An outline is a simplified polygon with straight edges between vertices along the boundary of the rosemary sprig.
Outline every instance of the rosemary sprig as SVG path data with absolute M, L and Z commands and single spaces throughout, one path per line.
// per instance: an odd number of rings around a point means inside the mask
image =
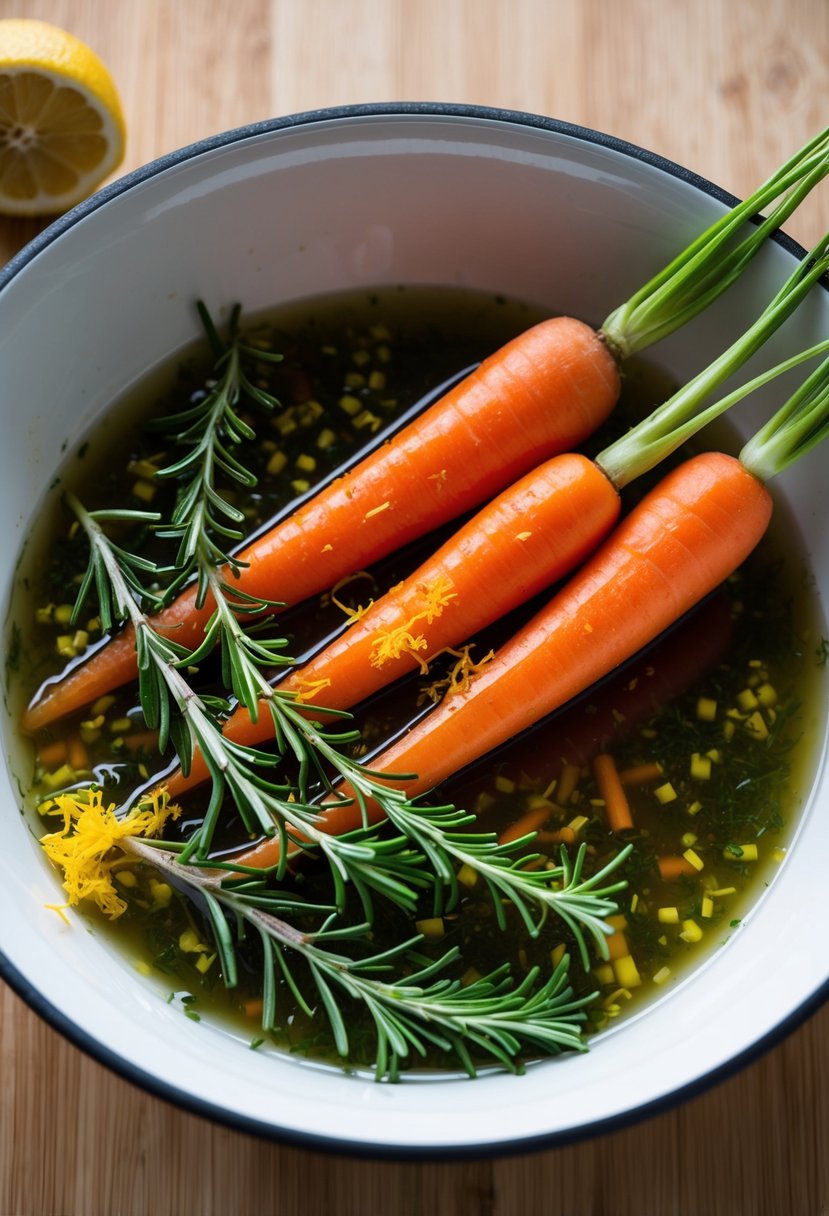
M 236 950 L 242 924 L 257 931 L 263 950 L 264 991 L 262 1025 L 267 1032 L 277 1027 L 276 996 L 278 979 L 283 978 L 298 1005 L 310 1018 L 314 1014 L 288 955 L 302 959 L 330 1024 L 336 1049 L 345 1058 L 350 1050 L 346 1011 L 341 1007 L 342 996 L 362 1004 L 370 1015 L 376 1035 L 375 1079 L 397 1080 L 401 1065 L 415 1055 L 424 1059 L 431 1048 L 455 1055 L 471 1078 L 477 1074 L 476 1056 L 489 1059 L 514 1072 L 523 1072 L 522 1053 L 587 1049 L 582 1032 L 586 1009 L 595 993 L 576 998 L 568 981 L 567 955 L 541 985 L 536 967 L 514 986 L 507 963 L 466 985 L 440 975 L 459 957 L 455 947 L 433 961 L 418 955 L 419 936 L 360 960 L 327 948 L 330 943 L 360 940 L 369 926 L 332 927 L 330 919 L 318 930 L 307 934 L 279 917 L 284 910 L 319 911 L 266 888 L 261 879 L 221 880 L 180 864 L 161 845 L 126 837 L 119 845 L 201 894 L 207 907 L 227 987 L 237 984 Z M 376 977 L 399 965 L 410 968 L 408 974 L 391 982 Z
M 563 846 L 556 866 L 537 853 L 525 853 L 535 833 L 501 844 L 494 833 L 476 833 L 456 830 L 475 823 L 475 816 L 452 805 L 424 806 L 409 800 L 401 790 L 386 785 L 388 774 L 380 775 L 342 756 L 338 767 L 364 805 L 367 798 L 376 801 L 395 828 L 423 852 L 436 876 L 435 893 L 436 912 L 440 912 L 444 899 L 451 910 L 458 900 L 457 871 L 466 865 L 483 878 L 491 895 L 499 928 L 506 928 L 504 899 L 516 909 L 531 937 L 539 935 L 550 911 L 563 920 L 573 934 L 585 971 L 590 965 L 585 932 L 591 937 L 602 959 L 607 957 L 607 937 L 611 931 L 606 918 L 619 911 L 612 896 L 627 886 L 625 879 L 609 880 L 630 854 L 633 845 L 623 847 L 589 878 L 582 875 L 587 855 L 585 844 L 580 846 L 573 861 Z

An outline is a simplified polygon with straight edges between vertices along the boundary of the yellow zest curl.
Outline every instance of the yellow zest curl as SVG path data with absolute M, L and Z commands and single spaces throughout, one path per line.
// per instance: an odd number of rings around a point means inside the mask
M 338 598 L 338 592 L 355 580 L 365 578 L 373 581 L 372 575 L 365 571 L 360 571 L 343 578 L 336 583 L 330 593 L 330 601 L 346 615 L 349 625 L 353 624 L 361 618 L 373 603 L 371 598 L 365 606 L 350 607 Z
M 430 584 L 417 588 L 424 597 L 424 606 L 403 624 L 392 630 L 378 635 L 372 651 L 371 660 L 372 666 L 379 668 L 389 661 L 398 659 L 405 653 L 417 659 L 424 674 L 428 671 L 428 663 L 416 653 L 429 647 L 427 640 L 423 635 L 414 633 L 415 626 L 422 621 L 429 625 L 442 614 L 443 610 L 457 595 L 449 578 L 442 576 Z
M 305 703 L 315 700 L 318 694 L 331 685 L 331 678 L 325 677 L 314 680 L 305 679 L 301 676 L 297 678 L 296 683 L 301 685 L 301 690 L 294 694 L 294 699 L 298 702 Z
M 438 653 L 445 653 L 454 656 L 456 660 L 446 677 L 435 681 L 424 690 L 424 695 L 436 703 L 444 697 L 467 691 L 473 678 L 495 657 L 492 649 L 478 661 L 473 660 L 470 652 L 474 643 L 463 645 L 459 650 L 448 647 Z
M 63 827 L 58 831 L 45 835 L 40 842 L 49 860 L 63 872 L 63 887 L 67 894 L 69 907 L 89 899 L 111 919 L 117 919 L 128 906 L 115 889 L 112 872 L 122 859 L 119 843 L 127 837 L 157 837 L 169 817 L 177 818 L 181 808 L 168 802 L 166 791 L 154 791 L 123 819 L 116 816 L 116 803 L 104 806 L 102 789 L 92 787 L 58 794 L 41 805 L 40 814 L 63 817 Z

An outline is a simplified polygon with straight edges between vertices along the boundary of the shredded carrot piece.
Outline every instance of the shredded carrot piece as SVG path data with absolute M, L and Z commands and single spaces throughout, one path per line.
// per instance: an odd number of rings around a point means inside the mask
M 537 839 L 539 843 L 552 844 L 567 844 L 571 845 L 575 843 L 577 838 L 577 833 L 571 826 L 564 826 L 554 831 L 539 831 Z
M 661 778 L 663 774 L 662 768 L 656 761 L 632 766 L 619 772 L 619 778 L 623 786 L 642 785 Z
M 128 734 L 124 738 L 124 746 L 131 753 L 137 752 L 141 750 L 152 752 L 157 749 L 158 736 L 158 732 L 154 731 L 141 731 Z
M 386 500 L 381 504 L 367 511 L 364 516 L 364 520 L 367 520 L 388 509 L 391 505 L 390 501 Z
M 38 749 L 38 759 L 45 769 L 50 771 L 57 768 L 67 760 L 67 745 L 65 739 L 59 739 L 43 745 Z
M 621 930 L 618 930 L 607 938 L 608 960 L 614 960 L 629 955 L 630 951 L 625 933 Z
M 601 797 L 604 801 L 608 824 L 613 831 L 617 832 L 632 828 L 634 825 L 627 797 L 622 786 L 614 757 L 603 752 L 595 757 L 593 763 L 594 773 Z
M 548 805 L 534 807 L 505 829 L 499 836 L 499 843 L 508 843 L 523 836 L 536 831 L 548 820 L 553 807 Z
M 68 762 L 72 768 L 78 771 L 88 770 L 90 766 L 89 763 L 89 756 L 85 745 L 79 736 L 72 736 L 68 743 Z
M 561 805 L 565 805 L 571 798 L 576 789 L 580 775 L 580 770 L 577 765 L 570 763 L 564 763 L 562 769 L 556 790 L 556 796 L 557 800 Z
M 672 855 L 659 858 L 657 864 L 663 881 L 673 881 L 683 876 L 695 875 L 697 871 L 693 865 L 682 856 Z

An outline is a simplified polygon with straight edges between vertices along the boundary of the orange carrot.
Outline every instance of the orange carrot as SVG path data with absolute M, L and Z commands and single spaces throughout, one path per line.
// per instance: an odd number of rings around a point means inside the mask
M 577 835 L 576 830 L 566 824 L 557 830 L 548 830 L 540 829 L 537 833 L 536 840 L 538 844 L 564 844 L 570 846 L 576 843 Z
M 353 625 L 323 651 L 280 683 L 278 692 L 299 694 L 312 689 L 314 701 L 334 710 L 350 708 L 401 675 L 416 670 L 426 658 L 469 637 L 564 576 L 583 560 L 610 530 L 620 511 L 619 495 L 596 464 L 579 455 L 569 454 L 554 458 L 520 480 L 482 510 L 410 576 L 367 609 Z M 271 716 L 261 711 L 255 723 L 243 706 L 225 723 L 224 732 L 227 737 L 248 746 L 273 736 Z M 164 781 L 171 797 L 176 797 L 208 778 L 207 766 L 197 753 L 186 779 L 179 771 Z
M 562 767 L 555 791 L 557 800 L 562 807 L 567 804 L 576 790 L 581 774 L 579 764 L 565 762 Z
M 764 485 L 735 458 L 712 452 L 693 457 L 667 475 L 620 524 L 607 541 L 557 595 L 502 648 L 465 691 L 445 701 L 401 739 L 371 759 L 372 770 L 415 775 L 402 783 L 410 797 L 424 792 L 556 709 L 640 650 L 733 572 L 762 538 L 771 516 L 771 498 Z M 360 812 L 353 803 L 326 808 L 326 830 L 338 834 L 359 826 Z M 278 844 L 269 839 L 239 859 L 248 865 L 268 865 L 278 852 Z M 369 816 L 376 822 L 383 817 L 381 807 L 369 804 Z
M 548 458 L 576 446 L 602 423 L 617 401 L 620 381 L 616 362 L 598 333 L 581 321 L 560 316 L 538 324 L 503 347 L 415 421 L 240 554 L 240 560 L 249 563 L 238 578 L 237 588 L 248 595 L 295 604 L 334 585 L 341 579 L 482 503 Z M 134 632 L 128 627 L 57 683 L 47 684 L 23 717 L 24 730 L 34 731 L 137 676 Z M 155 617 L 154 627 L 186 646 L 197 646 L 212 609 L 210 600 L 198 610 L 194 587 Z
M 598 332 L 575 318 L 559 317 L 540 323 L 501 348 L 429 410 L 237 556 L 248 565 L 240 573 L 237 590 L 253 598 L 295 604 L 485 501 L 540 463 L 575 446 L 594 431 L 616 404 L 620 383 L 617 362 L 674 331 L 709 304 L 737 278 L 765 240 L 829 171 L 829 128 L 810 141 L 748 199 L 728 211 L 633 296 L 610 314 Z M 134 632 L 129 626 L 64 678 L 47 684 L 24 715 L 23 728 L 33 732 L 137 676 Z M 197 647 L 212 609 L 211 597 L 198 609 L 194 587 L 155 617 L 155 627 L 185 646 Z M 707 391 L 711 391 L 764 340 L 756 333 L 752 349 L 718 369 L 708 368 Z M 768 218 L 734 241 L 747 219 L 783 195 Z M 767 325 L 766 333 L 777 327 L 797 303 L 795 291 Z
M 623 788 L 615 761 L 609 753 L 601 753 L 593 759 L 593 768 L 600 796 L 605 803 L 605 809 L 608 826 L 615 832 L 620 832 L 634 827 L 634 825 L 627 797 Z

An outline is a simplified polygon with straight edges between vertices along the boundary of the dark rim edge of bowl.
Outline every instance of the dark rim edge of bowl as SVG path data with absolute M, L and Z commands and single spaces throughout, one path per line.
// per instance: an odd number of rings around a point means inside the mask
M 0 950 L 0 978 L 46 1023 L 98 1063 L 139 1088 L 188 1112 L 236 1131 L 299 1148 L 358 1159 L 391 1161 L 432 1160 L 447 1162 L 520 1155 L 571 1145 L 630 1127 L 701 1094 L 752 1064 L 803 1024 L 829 999 L 829 979 L 772 1029 L 730 1060 L 676 1089 L 622 1113 L 570 1129 L 481 1144 L 421 1144 L 412 1146 L 363 1142 L 300 1131 L 236 1113 L 188 1093 L 133 1064 L 103 1045 L 42 995 Z M 57 219 L 35 237 L 0 270 L 0 291 L 56 238 L 109 201 L 178 164 L 223 147 L 272 132 L 341 119 L 387 116 L 424 116 L 470 118 L 545 130 L 604 147 L 645 163 L 683 181 L 727 206 L 735 205 L 737 198 L 703 177 L 666 158 L 617 137 L 582 126 L 536 114 L 484 106 L 433 102 L 387 102 L 329 107 L 257 122 L 212 136 L 166 154 L 112 182 Z M 803 246 L 779 230 L 771 238 L 800 260 L 806 252 Z
M 423 116 L 473 118 L 550 131 L 610 149 L 650 165 L 689 184 L 730 207 L 740 200 L 716 184 L 671 160 L 618 137 L 576 124 L 531 113 L 477 105 L 431 102 L 389 102 L 330 107 L 260 121 L 220 133 L 167 153 L 113 181 L 53 221 L 29 242 L 0 269 L 0 291 L 30 261 L 64 232 L 108 202 L 175 165 L 220 148 L 268 133 L 340 119 L 385 116 Z M 800 258 L 805 254 L 804 247 L 779 230 L 772 234 L 772 239 Z

